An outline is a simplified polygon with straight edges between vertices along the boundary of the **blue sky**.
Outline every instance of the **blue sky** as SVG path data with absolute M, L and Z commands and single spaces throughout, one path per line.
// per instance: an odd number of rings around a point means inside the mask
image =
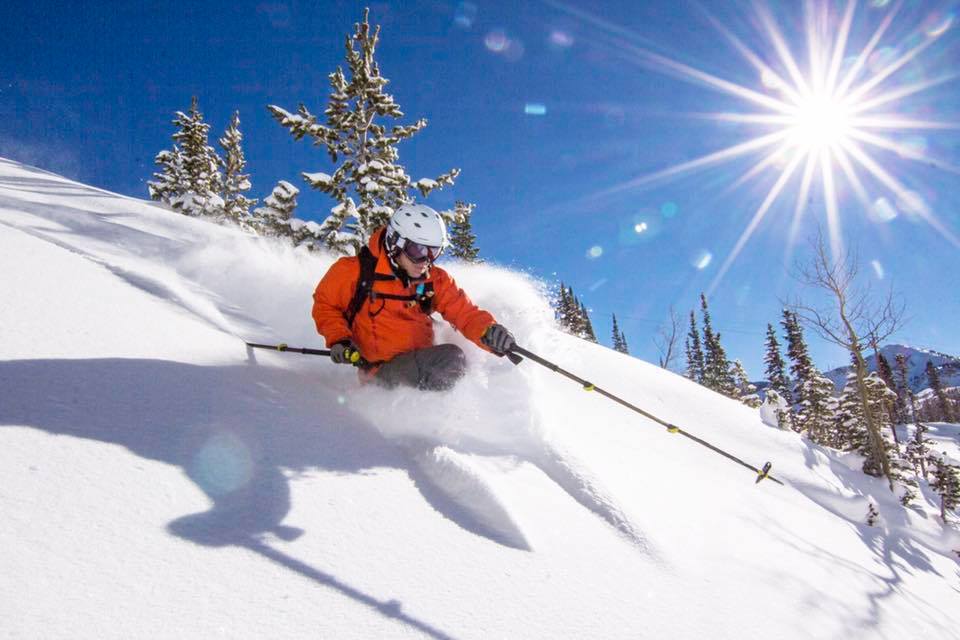
M 473 224 L 486 259 L 570 284 L 591 310 L 600 341 L 610 344 L 610 314 L 616 313 L 635 356 L 657 360 L 652 337 L 672 305 L 685 317 L 701 291 L 710 291 L 713 320 L 731 357 L 741 358 L 753 379 L 761 378 L 765 323 L 779 320 L 780 300 L 802 292 L 787 273 L 793 260 L 807 256 L 806 241 L 819 225 L 828 230 L 829 197 L 817 169 L 792 232 L 804 165 L 801 161 L 731 264 L 723 266 L 794 155 L 787 152 L 741 185 L 736 183 L 773 148 L 650 180 L 637 180 L 781 129 L 782 125 L 702 116 L 706 113 L 765 114 L 771 110 L 719 85 L 717 79 L 778 99 L 785 94 L 724 36 L 724 29 L 788 83 L 790 72 L 753 4 L 652 2 L 454 2 L 426 0 L 370 3 L 372 22 L 382 27 L 378 59 L 408 122 L 426 116 L 430 126 L 399 148 L 401 161 L 414 179 L 462 168 L 456 187 L 432 194 L 426 203 L 444 209 L 460 198 L 478 204 Z M 215 136 L 220 136 L 233 111 L 239 109 L 253 197 L 263 198 L 281 178 L 301 186 L 300 217 L 322 218 L 332 204 L 325 195 L 307 190 L 298 173 L 330 170 L 327 155 L 304 141 L 297 142 L 267 114 L 267 104 L 322 113 L 328 93 L 327 74 L 343 63 L 344 40 L 366 4 L 358 2 L 275 2 L 256 3 L 151 3 L 6 3 L 0 12 L 0 154 L 118 192 L 144 198 L 155 154 L 170 145 L 171 119 L 196 95 Z M 959 2 L 865 0 L 854 5 L 841 70 L 848 71 L 873 35 L 884 29 L 852 88 L 917 52 L 868 93 L 869 98 L 915 88 L 868 114 L 941 124 L 922 127 L 887 126 L 871 130 L 889 143 L 887 147 L 859 144 L 901 191 L 851 159 L 868 208 L 834 162 L 837 238 L 859 251 L 865 281 L 882 291 L 892 283 L 909 307 L 910 323 L 893 339 L 958 355 L 960 237 L 960 130 L 946 125 L 960 123 L 960 81 L 942 77 L 960 64 Z M 805 78 L 810 70 L 802 2 L 769 2 L 770 15 Z M 828 10 L 821 29 L 833 41 L 843 25 L 847 1 L 815 4 Z M 809 336 L 814 357 L 821 369 L 847 363 L 838 349 Z

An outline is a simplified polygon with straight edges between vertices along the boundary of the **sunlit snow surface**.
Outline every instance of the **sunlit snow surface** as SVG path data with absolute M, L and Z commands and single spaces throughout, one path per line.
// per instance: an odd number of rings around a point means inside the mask
M 360 387 L 354 371 L 321 358 L 245 350 L 242 339 L 321 347 L 309 315 L 313 287 L 333 260 L 173 213 L 0 159 L 0 606 L 1 634 L 14 637 L 659 638 L 958 637 L 956 534 L 943 529 L 928 490 L 912 509 L 900 509 L 883 483 L 863 476 L 853 456 L 837 456 L 762 424 L 758 413 L 651 365 L 559 333 L 538 281 L 495 266 L 446 265 L 462 287 L 512 329 L 523 346 L 758 466 L 768 459 L 787 487 L 753 482 L 752 473 L 529 361 L 517 366 L 476 349 L 438 318 L 438 340 L 463 345 L 470 365 L 469 376 L 448 394 Z M 936 425 L 931 434 L 955 456 L 956 425 Z M 864 525 L 869 499 L 880 505 L 882 527 Z

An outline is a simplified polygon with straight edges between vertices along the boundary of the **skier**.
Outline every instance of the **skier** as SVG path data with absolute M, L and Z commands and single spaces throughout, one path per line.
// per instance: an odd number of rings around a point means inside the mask
M 319 333 L 325 338 L 333 363 L 360 364 L 360 378 L 390 388 L 401 385 L 427 390 L 445 390 L 453 386 L 465 373 L 466 363 L 463 351 L 454 344 L 434 345 L 432 312 L 437 311 L 461 333 L 480 347 L 502 357 L 514 347 L 513 335 L 488 312 L 475 306 L 446 271 L 434 265 L 448 243 L 446 226 L 441 216 L 427 205 L 403 204 L 395 211 L 387 225 L 376 230 L 358 256 L 341 258 L 332 265 L 316 287 L 312 315 Z

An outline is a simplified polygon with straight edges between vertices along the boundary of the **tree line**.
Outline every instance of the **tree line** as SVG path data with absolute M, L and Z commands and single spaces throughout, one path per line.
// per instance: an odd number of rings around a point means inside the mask
M 334 167 L 331 172 L 301 172 L 301 177 L 311 187 L 329 195 L 336 202 L 321 223 L 295 217 L 300 190 L 289 181 L 281 180 L 256 209 L 257 199 L 246 197 L 251 185 L 242 146 L 239 113 L 235 112 L 219 144 L 222 154 L 209 144 L 210 125 L 204 121 L 196 95 L 187 113 L 176 111 L 172 149 L 159 151 L 154 162 L 159 168 L 148 185 L 149 197 L 184 215 L 204 217 L 260 235 L 287 238 L 295 245 L 311 249 L 323 247 L 342 254 L 357 254 L 376 229 L 386 224 L 396 207 L 420 197 L 425 198 L 434 190 L 453 185 L 460 172 L 457 168 L 434 178 L 412 180 L 398 160 L 397 145 L 423 130 L 428 122 L 422 118 L 410 125 L 390 124 L 404 115 L 391 95 L 383 91 L 388 80 L 381 75 L 375 56 L 380 27 L 371 29 L 365 9 L 362 22 L 354 25 L 354 33 L 346 38 L 346 73 L 341 66 L 328 76 L 331 89 L 322 122 L 301 103 L 295 114 L 275 105 L 267 105 L 268 112 L 297 140 L 308 138 L 325 149 Z M 475 204 L 457 200 L 453 209 L 440 212 L 448 224 L 451 244 L 448 254 L 470 262 L 481 262 L 471 221 Z

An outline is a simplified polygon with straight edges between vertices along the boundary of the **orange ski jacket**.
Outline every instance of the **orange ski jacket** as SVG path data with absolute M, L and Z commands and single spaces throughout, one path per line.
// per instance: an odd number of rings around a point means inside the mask
M 356 257 L 342 257 L 333 264 L 315 288 L 312 315 L 318 331 L 325 339 L 328 347 L 344 340 L 352 340 L 366 361 L 372 363 L 383 363 L 402 353 L 434 345 L 433 320 L 416 303 L 399 300 L 378 298 L 377 294 L 413 296 L 418 284 L 433 283 L 432 308 L 466 337 L 485 350 L 490 351 L 480 340 L 486 329 L 496 321 L 489 312 L 479 309 L 446 271 L 434 265 L 429 270 L 425 279 L 402 281 L 392 269 L 383 242 L 385 227 L 374 232 L 367 246 L 377 259 L 375 273 L 393 278 L 373 281 L 372 296 L 367 297 L 354 318 L 352 326 L 348 325 L 346 314 L 355 293 L 360 275 L 360 259 Z

